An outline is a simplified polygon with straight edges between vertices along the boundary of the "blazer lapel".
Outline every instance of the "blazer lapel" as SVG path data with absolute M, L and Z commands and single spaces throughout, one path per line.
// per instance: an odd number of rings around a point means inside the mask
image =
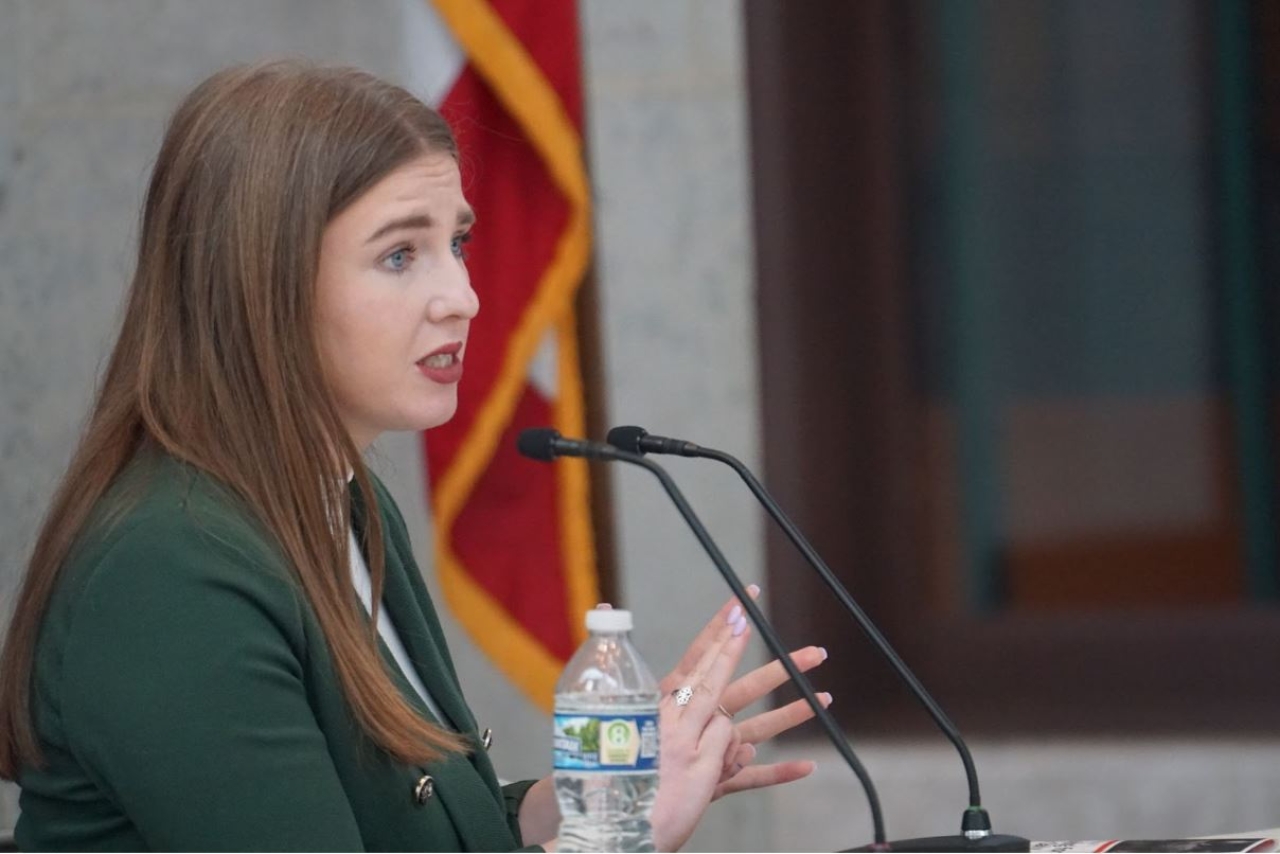
M 411 555 L 403 554 L 391 529 L 391 522 L 384 510 L 381 515 L 384 550 L 384 588 L 380 607 L 385 607 L 420 679 L 447 720 L 439 722 L 463 734 L 475 730 L 475 723 L 466 706 L 453 668 L 443 643 L 438 644 L 427 621 L 437 621 L 433 610 L 429 616 L 422 611 L 408 579 L 409 572 L 418 572 Z M 367 507 L 353 481 L 350 491 L 352 526 L 366 560 Z M 429 712 L 416 691 L 403 676 L 397 663 L 384 642 L 379 639 L 380 649 L 403 693 L 420 711 Z
M 502 791 L 494 768 L 480 740 L 477 725 L 465 701 L 437 614 L 410 549 L 407 536 L 402 536 L 384 508 L 381 517 L 384 535 L 385 567 L 383 606 L 387 609 L 414 667 L 447 721 L 442 721 L 471 742 L 470 762 L 479 776 L 462 775 L 455 785 L 439 788 L 448 803 L 462 802 L 474 811 L 479 797 L 496 804 L 501 817 L 500 828 L 489 828 L 485 833 L 509 834 Z M 404 678 L 385 644 L 379 642 L 383 656 L 389 662 L 404 695 L 426 714 L 432 717 L 413 688 Z M 353 487 L 352 520 L 362 545 L 365 526 L 365 504 Z M 474 850 L 493 850 L 495 839 L 474 839 Z M 380 505 L 392 500 L 383 490 L 379 497 Z M 447 787 L 452 797 L 444 796 Z
M 502 799 L 499 781 L 486 749 L 481 742 L 479 729 L 463 697 L 437 614 L 417 567 L 410 556 L 407 562 L 400 562 L 399 581 L 406 583 L 412 595 L 411 601 L 415 602 L 420 614 L 419 618 L 427 632 L 426 636 L 419 635 L 419 641 L 426 641 L 425 645 L 441 652 L 440 658 L 447 669 L 449 683 L 454 687 L 461 712 L 467 723 L 459 731 L 468 736 L 472 742 L 471 761 L 498 798 Z
M 408 581 L 408 571 L 416 572 L 416 566 L 407 568 L 389 541 L 386 546 L 385 593 L 382 604 L 387 610 L 418 674 L 433 699 L 448 719 L 447 723 L 460 733 L 467 734 L 475 730 L 476 724 L 466 704 L 446 650 L 434 642 L 428 621 L 434 614 L 429 617 L 423 613 Z

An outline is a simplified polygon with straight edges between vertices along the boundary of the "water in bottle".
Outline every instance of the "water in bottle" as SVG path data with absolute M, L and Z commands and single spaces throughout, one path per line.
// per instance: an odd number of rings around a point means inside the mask
M 562 818 L 558 850 L 583 852 L 594 851 L 647 852 L 655 850 L 650 819 L 658 782 L 658 705 L 660 698 L 657 683 L 629 640 L 633 617 L 628 610 L 595 610 L 587 612 L 586 625 L 590 635 L 570 661 L 556 686 L 554 725 L 554 783 Z

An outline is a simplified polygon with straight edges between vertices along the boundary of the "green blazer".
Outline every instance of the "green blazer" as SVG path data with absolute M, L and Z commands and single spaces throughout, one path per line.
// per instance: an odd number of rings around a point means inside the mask
M 65 564 L 41 630 L 33 682 L 33 713 L 46 760 L 43 769 L 24 768 L 16 841 L 23 850 L 513 850 L 521 845 L 516 811 L 531 781 L 500 787 L 464 698 L 435 611 L 411 554 L 405 523 L 384 486 L 375 486 L 387 546 L 384 603 L 424 683 L 452 726 L 474 744 L 471 754 L 419 767 L 397 763 L 365 739 L 344 701 L 320 627 L 279 550 L 238 500 L 209 477 L 169 457 L 143 454 L 122 477 L 102 505 L 123 509 L 97 515 Z M 433 719 L 383 646 L 384 658 L 406 697 L 429 719 Z M 353 488 L 353 517 L 359 530 L 363 507 Z

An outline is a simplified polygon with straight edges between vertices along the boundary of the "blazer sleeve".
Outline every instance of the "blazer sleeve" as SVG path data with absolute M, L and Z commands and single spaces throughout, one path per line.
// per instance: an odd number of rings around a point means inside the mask
M 73 613 L 61 671 L 62 728 L 77 759 L 132 820 L 150 847 L 157 850 L 363 850 L 357 823 L 308 700 L 303 678 L 307 636 L 295 590 L 285 574 L 263 569 L 275 559 L 264 550 L 209 536 L 195 525 L 184 531 L 167 526 L 148 529 L 144 522 L 124 533 L 96 566 Z
M 503 785 L 501 788 L 504 799 L 508 823 L 516 839 L 521 840 L 522 836 L 519 823 L 519 813 L 520 807 L 528 791 L 537 781 L 532 779 Z M 540 847 L 536 846 L 520 849 L 523 850 L 544 850 Z

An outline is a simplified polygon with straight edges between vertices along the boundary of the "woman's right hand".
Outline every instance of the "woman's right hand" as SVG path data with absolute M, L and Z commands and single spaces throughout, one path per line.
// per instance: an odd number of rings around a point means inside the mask
M 687 841 L 716 793 L 722 776 L 726 753 L 735 736 L 733 721 L 719 710 L 723 692 L 730 683 L 745 650 L 750 628 L 734 633 L 734 623 L 725 622 L 706 645 L 693 668 L 689 670 L 682 684 L 694 690 L 686 705 L 677 705 L 672 691 L 665 694 L 659 706 L 660 752 L 659 785 L 651 818 L 656 850 L 676 851 Z

